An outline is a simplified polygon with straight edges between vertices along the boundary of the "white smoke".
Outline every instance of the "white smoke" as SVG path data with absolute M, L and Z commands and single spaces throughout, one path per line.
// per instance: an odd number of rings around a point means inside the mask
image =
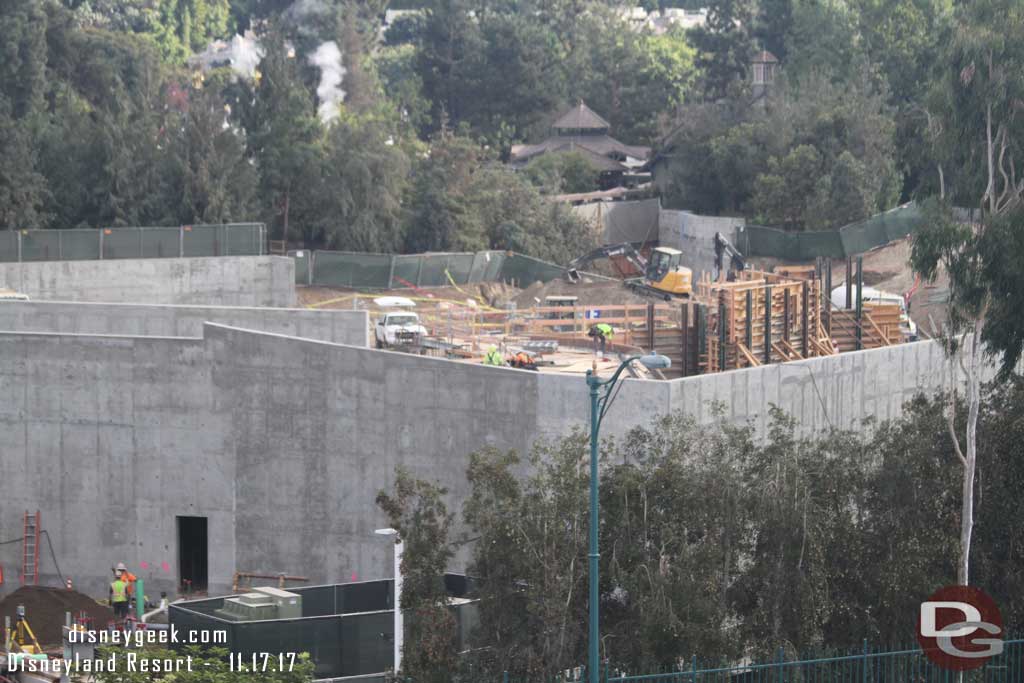
M 318 114 L 323 123 L 329 123 L 339 116 L 339 104 L 344 101 L 346 93 L 341 87 L 346 71 L 342 63 L 342 53 L 335 41 L 329 41 L 320 45 L 309 58 L 309 62 L 321 70 L 321 80 L 316 92 L 319 100 Z
M 255 72 L 264 54 L 264 50 L 251 32 L 247 32 L 244 36 L 236 34 L 231 40 L 230 49 L 231 69 L 240 76 L 250 79 Z

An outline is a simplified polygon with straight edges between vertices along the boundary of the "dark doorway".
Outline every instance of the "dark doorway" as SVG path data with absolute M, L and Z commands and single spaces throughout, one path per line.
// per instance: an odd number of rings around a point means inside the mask
M 177 516 L 178 542 L 179 588 L 183 593 L 206 592 L 208 585 L 208 548 L 207 517 L 197 517 Z

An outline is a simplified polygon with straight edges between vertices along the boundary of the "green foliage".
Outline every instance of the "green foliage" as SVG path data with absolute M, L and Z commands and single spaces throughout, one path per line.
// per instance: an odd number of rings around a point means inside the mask
M 598 173 L 593 171 L 586 158 L 578 152 L 564 152 L 544 154 L 531 161 L 522 171 L 525 178 L 542 191 L 550 194 L 590 192 L 597 189 Z
M 763 107 L 748 108 L 732 103 L 687 107 L 686 121 L 677 131 L 672 142 L 672 162 L 664 172 L 668 177 L 665 203 L 707 213 L 736 213 L 754 216 L 757 221 L 798 230 L 820 230 L 840 227 L 890 207 L 899 194 L 900 182 L 893 139 L 894 126 L 884 92 L 875 88 L 867 76 L 839 87 L 821 73 L 799 81 L 786 81 Z
M 566 206 L 551 203 L 545 199 L 527 178 L 495 163 L 486 150 L 467 138 L 444 132 L 433 141 L 427 157 L 415 165 L 407 220 L 406 247 L 408 251 L 474 251 L 488 248 L 513 250 L 547 260 L 564 263 L 592 247 L 593 238 L 583 221 L 576 218 Z
M 450 538 L 454 516 L 448 511 L 443 499 L 447 491 L 422 480 L 414 479 L 408 471 L 398 467 L 395 473 L 395 481 L 392 493 L 379 491 L 376 502 L 387 516 L 391 527 L 396 530 L 404 546 L 400 570 L 403 578 L 401 608 L 406 612 L 402 674 L 415 680 L 442 683 L 448 680 L 456 665 L 455 640 L 455 619 L 447 605 L 448 599 L 444 584 L 444 574 L 453 555 Z
M 713 101 L 725 97 L 733 84 L 744 79 L 749 69 L 749 61 L 755 50 L 749 31 L 753 23 L 753 0 L 713 0 L 707 4 L 708 15 L 706 25 L 691 31 L 691 40 L 697 53 L 696 65 L 701 74 L 701 85 L 705 99 Z
M 945 399 L 916 398 L 906 405 L 904 417 L 879 424 L 867 423 L 856 431 L 834 429 L 799 437 L 795 422 L 777 409 L 772 411 L 767 439 L 755 440 L 752 428 L 721 421 L 702 426 L 682 415 L 667 416 L 602 446 L 601 533 L 602 655 L 613 669 L 647 673 L 713 653 L 727 663 L 744 656 L 771 657 L 782 647 L 789 653 L 843 650 L 863 642 L 902 643 L 915 628 L 919 605 L 935 587 L 955 581 L 959 520 L 959 469 L 945 426 Z M 539 442 L 526 463 L 515 453 L 486 448 L 471 455 L 466 475 L 472 489 L 463 509 L 468 535 L 475 537 L 471 573 L 478 578 L 481 622 L 466 666 L 495 677 L 504 671 L 534 679 L 572 666 L 585 656 L 588 485 L 585 435 L 575 433 L 554 442 Z M 1024 578 L 1006 544 L 1007 522 L 1022 512 L 1016 489 L 1024 472 L 1017 446 L 1024 423 L 1024 381 L 989 388 L 979 428 L 979 447 L 987 453 L 986 470 L 1000 474 L 980 477 L 976 546 L 976 583 L 994 595 L 1008 624 L 1019 618 Z
M 49 198 L 46 178 L 38 172 L 38 158 L 27 130 L 19 124 L 6 110 L 9 106 L 0 98 L 0 149 L 4 150 L 3 161 L 0 165 L 0 229 L 30 229 L 44 227 L 46 223 L 45 207 Z

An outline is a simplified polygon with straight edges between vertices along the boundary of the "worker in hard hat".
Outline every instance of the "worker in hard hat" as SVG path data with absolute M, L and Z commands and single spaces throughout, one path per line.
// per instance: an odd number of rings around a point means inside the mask
M 529 353 L 523 350 L 521 350 L 515 354 L 510 364 L 514 367 L 523 369 L 536 370 L 538 369 L 536 363 Z
M 119 562 L 112 570 L 114 572 L 115 578 L 119 578 L 125 582 L 129 604 L 134 597 L 135 585 L 137 578 L 135 575 L 128 571 L 127 567 L 123 562 Z
M 109 593 L 110 604 L 113 610 L 115 618 L 118 622 L 123 622 L 128 615 L 129 611 L 129 606 L 128 583 L 123 577 L 121 573 L 117 573 L 113 582 L 110 584 Z
M 483 363 L 484 365 L 499 366 L 505 366 L 505 362 L 500 353 L 496 345 L 490 345 L 484 358 Z
M 595 354 L 599 352 L 602 357 L 605 353 L 606 343 L 610 341 L 613 335 L 613 330 L 612 326 L 606 323 L 598 323 L 591 326 L 587 334 L 594 339 L 595 350 Z

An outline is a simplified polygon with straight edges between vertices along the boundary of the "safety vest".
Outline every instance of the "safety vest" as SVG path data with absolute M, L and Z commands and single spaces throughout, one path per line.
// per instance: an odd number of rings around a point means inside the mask
M 605 338 L 610 339 L 613 334 L 613 328 L 609 325 L 605 323 L 600 323 L 595 326 L 598 330 Z
M 486 355 L 484 360 L 484 364 L 489 365 L 500 366 L 504 365 L 504 360 L 503 360 L 499 351 L 495 350 L 496 351 L 489 351 Z
M 127 602 L 128 599 L 127 594 L 127 584 L 119 579 L 111 583 L 112 598 L 112 602 L 115 603 Z

